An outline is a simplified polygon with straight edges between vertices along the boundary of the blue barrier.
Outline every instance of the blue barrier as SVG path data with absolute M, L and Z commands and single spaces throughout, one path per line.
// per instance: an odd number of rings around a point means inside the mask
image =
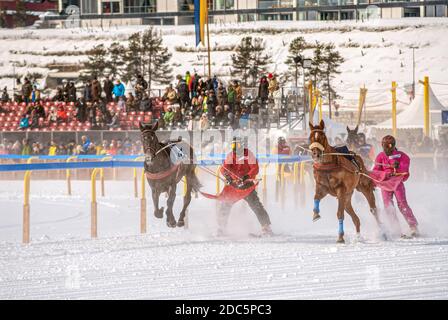
M 106 168 L 143 168 L 143 161 L 108 160 L 110 161 L 67 162 L 40 163 L 24 164 L 4 164 L 0 165 L 0 172 L 24 171 L 47 170 L 83 169 Z M 258 159 L 259 163 L 292 163 L 310 161 L 310 157 L 295 156 L 290 157 L 282 157 L 260 158 Z M 198 165 L 203 166 L 210 166 L 221 165 L 225 159 L 205 159 L 197 162 Z

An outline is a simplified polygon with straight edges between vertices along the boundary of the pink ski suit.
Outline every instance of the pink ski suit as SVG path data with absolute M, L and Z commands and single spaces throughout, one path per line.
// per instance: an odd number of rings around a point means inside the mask
M 395 149 L 389 157 L 383 152 L 379 153 L 375 161 L 375 166 L 373 170 L 384 171 L 391 174 L 395 173 L 409 173 L 404 177 L 403 181 L 406 181 L 409 177 L 410 158 L 404 153 Z M 393 200 L 393 195 L 395 195 L 399 209 L 410 227 L 416 227 L 418 223 L 413 213 L 406 200 L 405 187 L 402 181 L 398 186 L 395 192 L 382 190 L 383 201 L 386 211 L 394 215 L 395 220 L 396 218 L 394 210 L 390 210 L 394 207 Z M 398 162 L 398 167 L 394 169 L 395 162 Z

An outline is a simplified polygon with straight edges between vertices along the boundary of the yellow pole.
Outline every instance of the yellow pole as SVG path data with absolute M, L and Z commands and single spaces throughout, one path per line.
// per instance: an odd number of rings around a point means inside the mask
M 397 85 L 395 81 L 393 81 L 392 84 L 392 90 L 391 88 L 392 96 L 392 132 L 393 136 L 397 137 L 397 120 L 396 115 L 397 117 L 397 112 L 396 105 L 397 107 L 396 91 Z
M 30 206 L 29 202 L 30 194 L 30 180 L 32 172 L 33 171 L 29 170 L 25 172 L 24 179 L 24 193 L 23 216 L 23 243 L 26 244 L 30 242 Z M 31 164 L 33 160 L 35 160 L 40 159 L 37 157 L 31 157 L 27 159 L 27 164 Z
M 208 0 L 207 3 L 206 18 L 207 36 L 207 42 L 208 60 L 208 75 L 211 80 L 211 57 L 210 38 L 209 24 L 208 9 Z
M 185 197 L 187 193 L 188 185 L 186 178 L 185 177 L 181 180 L 183 180 L 183 196 Z
M 216 171 L 216 195 L 218 195 L 220 191 L 220 167 L 219 165 Z
M 96 177 L 98 173 L 101 169 L 99 168 L 95 168 L 92 173 L 91 176 L 91 237 L 93 238 L 97 238 L 97 211 L 96 192 Z
M 137 168 L 134 168 L 133 171 L 134 189 L 134 197 L 137 198 L 138 198 L 138 189 Z M 140 156 L 142 157 L 138 157 L 133 161 L 140 161 L 145 160 L 145 156 Z
M 104 168 L 101 168 L 100 171 L 101 189 L 101 196 L 104 197 L 105 195 L 104 177 Z M 110 156 L 106 156 L 101 159 L 101 162 L 108 161 L 112 160 L 113 158 Z
M 266 206 L 267 196 L 267 169 L 268 163 L 264 164 L 263 165 L 262 182 L 262 188 L 263 202 Z
M 281 175 L 280 179 L 281 189 L 281 195 L 280 193 L 281 199 L 281 207 L 282 211 L 284 209 L 285 199 L 285 169 L 286 163 L 282 163 L 281 168 Z
M 67 193 L 68 195 L 72 195 L 71 184 L 71 170 L 67 168 L 66 173 L 67 189 Z M 72 161 L 73 160 L 77 159 L 77 156 L 71 156 L 73 157 L 69 157 L 66 161 L 68 163 Z
M 318 102 L 318 106 L 319 118 L 319 122 L 322 121 L 323 118 L 322 113 L 322 97 L 319 93 Z
M 300 190 L 301 190 L 300 199 L 303 206 L 305 203 L 306 188 L 305 177 L 305 162 L 301 162 L 300 164 L 300 168 L 299 183 L 301 187 Z
M 30 189 L 30 179 L 32 171 L 27 171 L 25 172 L 24 181 L 24 194 L 23 215 L 23 243 L 27 245 L 30 241 L 30 207 L 29 203 Z
M 425 136 L 429 136 L 430 134 L 430 108 L 429 89 L 429 77 L 425 75 L 424 80 L 424 132 Z
M 358 114 L 357 125 L 359 126 L 361 122 L 361 118 L 363 109 L 365 105 L 367 90 L 366 88 L 360 88 L 359 101 L 358 110 Z
M 142 171 L 141 180 L 141 196 L 140 203 L 141 201 L 140 216 L 140 227 L 141 233 L 146 233 L 147 231 L 147 217 L 146 212 L 147 214 L 146 203 L 146 191 L 145 187 L 146 181 L 146 176 L 144 170 Z
M 308 86 L 309 104 L 309 120 L 312 124 L 313 122 L 313 89 L 312 82 L 310 79 Z

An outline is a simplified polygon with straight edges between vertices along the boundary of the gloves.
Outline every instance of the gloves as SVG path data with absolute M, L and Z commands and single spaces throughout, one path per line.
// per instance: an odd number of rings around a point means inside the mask
M 399 162 L 398 161 L 394 161 L 393 166 L 391 166 L 395 169 L 398 169 L 399 167 Z
M 245 181 L 249 179 L 250 179 L 249 175 L 244 175 L 241 180 L 244 182 Z

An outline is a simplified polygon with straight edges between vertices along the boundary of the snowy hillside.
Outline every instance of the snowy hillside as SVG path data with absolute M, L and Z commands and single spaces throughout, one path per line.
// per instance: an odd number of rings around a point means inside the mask
M 228 50 L 238 44 L 242 37 L 250 35 L 265 38 L 268 51 L 272 54 L 274 64 L 270 65 L 270 71 L 280 74 L 286 70 L 285 60 L 287 56 L 290 41 L 298 36 L 303 36 L 308 43 L 321 42 L 334 42 L 346 61 L 341 68 L 342 73 L 335 79 L 334 83 L 343 99 L 339 102 L 343 106 L 356 106 L 360 87 L 364 85 L 368 88 L 367 101 L 368 106 L 381 108 L 391 100 L 389 90 L 391 81 L 397 81 L 399 86 L 398 99 L 408 104 L 409 100 L 404 91 L 404 85 L 412 83 L 412 46 L 416 47 L 416 77 L 417 81 L 427 74 L 432 82 L 447 82 L 448 57 L 445 53 L 448 48 L 448 20 L 443 18 L 408 19 L 396 20 L 375 20 L 363 23 L 354 21 L 332 22 L 311 22 L 291 21 L 217 25 L 211 27 L 211 45 L 225 51 L 216 51 L 212 52 L 213 72 L 223 77 L 229 76 L 232 52 Z M 12 86 L 13 67 L 10 61 L 18 62 L 15 73 L 38 72 L 44 75 L 49 72 L 48 63 L 82 63 L 86 58 L 82 53 L 100 43 L 107 45 L 115 41 L 125 41 L 131 33 L 142 30 L 145 26 L 97 29 L 31 30 L 0 30 L 0 37 L 2 44 L 0 50 L 0 86 Z M 164 38 L 164 42 L 173 54 L 174 74 L 183 74 L 188 70 L 203 73 L 203 59 L 198 56 L 199 52 L 194 52 L 194 33 L 193 26 L 176 27 L 166 26 L 160 28 Z M 434 85 L 433 90 L 444 104 L 448 104 L 448 87 Z M 305 55 L 311 57 L 312 53 L 309 49 Z M 183 47 L 180 53 L 178 47 Z

